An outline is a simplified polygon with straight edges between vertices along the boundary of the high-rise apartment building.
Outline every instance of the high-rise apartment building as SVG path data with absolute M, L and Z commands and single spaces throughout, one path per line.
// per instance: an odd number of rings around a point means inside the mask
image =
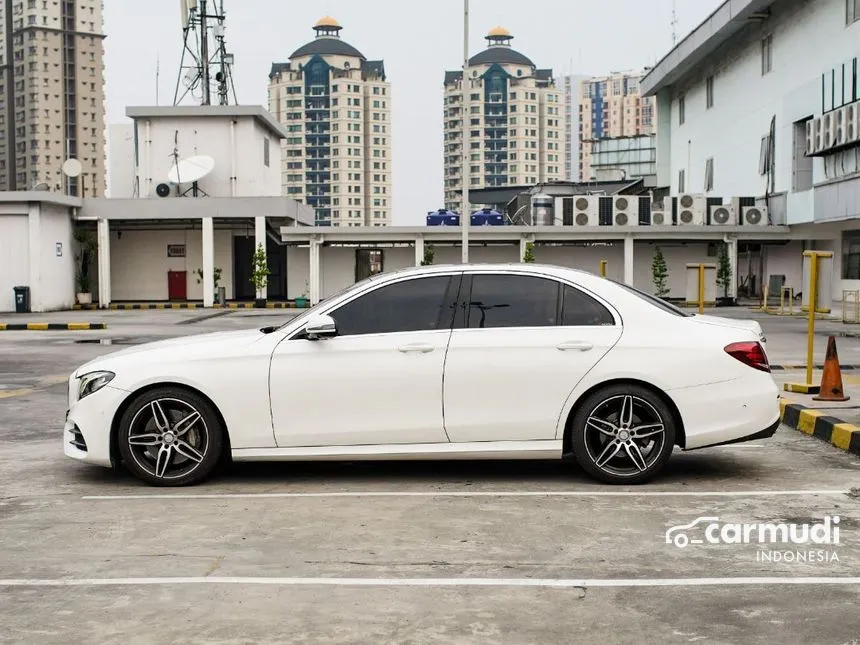
M 562 90 L 565 120 L 564 137 L 564 178 L 568 181 L 580 181 L 579 153 L 581 144 L 580 139 L 580 107 L 581 85 L 591 77 L 585 75 L 565 74 L 556 81 L 557 86 Z
M 317 226 L 383 226 L 391 224 L 392 185 L 391 86 L 386 79 L 383 60 L 367 60 L 361 52 L 340 38 L 341 26 L 332 18 L 324 17 L 313 26 L 316 38 L 293 52 L 287 63 L 273 63 L 269 79 L 269 111 L 287 128 L 288 136 L 282 147 L 283 194 L 314 207 Z
M 640 72 L 624 72 L 614 73 L 608 76 L 591 78 L 581 84 L 580 118 L 580 157 L 579 164 L 581 181 L 588 181 L 595 177 L 592 154 L 594 142 L 609 139 L 636 137 L 648 142 L 656 132 L 655 102 L 653 97 L 643 98 L 640 93 L 640 81 L 648 73 L 647 69 Z
M 71 195 L 103 196 L 105 188 L 105 113 L 102 0 L 6 0 L 0 3 L 0 159 L 0 190 L 27 190 L 46 183 L 51 190 L 66 190 Z M 69 158 L 77 158 L 84 169 L 79 177 L 67 178 L 61 173 L 62 164 Z
M 464 87 L 463 71 L 447 71 L 444 82 L 444 198 L 446 208 L 464 214 L 463 195 L 463 181 L 468 182 L 469 190 L 501 186 L 530 185 L 564 178 L 564 170 L 562 94 L 556 87 L 551 69 L 538 69 L 529 58 L 511 47 L 512 35 L 505 29 L 496 26 L 486 37 L 488 47 L 469 59 Z M 468 119 L 468 133 L 466 143 L 469 153 L 469 167 L 463 172 L 463 118 Z

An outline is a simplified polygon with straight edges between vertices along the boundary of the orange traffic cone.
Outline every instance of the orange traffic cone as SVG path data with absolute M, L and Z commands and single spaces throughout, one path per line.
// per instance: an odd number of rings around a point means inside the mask
M 812 398 L 813 400 L 824 401 L 834 401 L 839 402 L 851 399 L 844 394 L 840 367 L 837 353 L 835 337 L 829 336 L 819 395 Z

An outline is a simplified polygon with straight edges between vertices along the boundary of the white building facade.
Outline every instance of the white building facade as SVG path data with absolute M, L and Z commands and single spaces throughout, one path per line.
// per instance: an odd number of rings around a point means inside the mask
M 860 289 L 860 142 L 858 59 L 860 52 L 860 12 L 855 0 L 729 0 L 660 61 L 641 83 L 644 95 L 656 97 L 658 121 L 657 151 L 658 183 L 672 195 L 701 194 L 715 201 L 734 202 L 733 218 L 742 218 L 741 196 L 764 208 L 770 222 L 816 231 L 815 238 L 829 232 L 832 240 L 761 251 L 784 258 L 789 276 L 786 282 L 800 291 L 801 250 L 812 247 L 834 251 L 833 301 L 842 299 L 842 289 Z M 816 120 L 834 121 L 839 118 L 839 143 L 817 152 L 814 141 L 808 144 L 808 126 L 814 140 Z
M 504 28 L 496 27 L 485 36 L 489 47 L 469 59 L 465 87 L 462 71 L 447 71 L 444 82 L 444 197 L 446 209 L 463 214 L 463 182 L 472 190 L 493 187 L 532 185 L 563 179 L 565 174 L 563 94 L 556 86 L 551 69 L 538 69 L 529 58 L 511 47 L 512 35 Z M 467 119 L 468 169 L 463 170 L 464 119 Z
M 284 194 L 313 207 L 316 212 L 316 225 L 337 227 L 382 226 L 392 224 L 392 137 L 391 126 L 392 96 L 382 60 L 369 60 L 357 49 L 340 38 L 341 27 L 333 18 L 323 17 L 314 27 L 316 38 L 293 52 L 288 63 L 273 63 L 269 78 L 269 110 L 285 127 L 287 135 L 283 142 L 282 179 Z

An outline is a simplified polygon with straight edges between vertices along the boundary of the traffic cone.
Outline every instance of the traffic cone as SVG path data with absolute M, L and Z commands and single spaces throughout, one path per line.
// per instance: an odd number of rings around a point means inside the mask
M 824 401 L 832 401 L 839 402 L 851 399 L 844 394 L 840 367 L 837 353 L 835 337 L 829 336 L 821 383 L 820 392 L 818 396 L 813 397 L 813 400 Z

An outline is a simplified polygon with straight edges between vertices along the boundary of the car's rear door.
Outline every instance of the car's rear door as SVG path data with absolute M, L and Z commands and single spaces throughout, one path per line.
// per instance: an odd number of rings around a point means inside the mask
M 511 271 L 483 272 L 479 270 L 465 274 L 457 318 L 449 345 L 444 377 L 444 408 L 445 428 L 451 442 L 463 442 L 554 439 L 561 410 L 574 387 L 619 339 L 622 331 L 620 318 L 593 295 L 550 276 Z

